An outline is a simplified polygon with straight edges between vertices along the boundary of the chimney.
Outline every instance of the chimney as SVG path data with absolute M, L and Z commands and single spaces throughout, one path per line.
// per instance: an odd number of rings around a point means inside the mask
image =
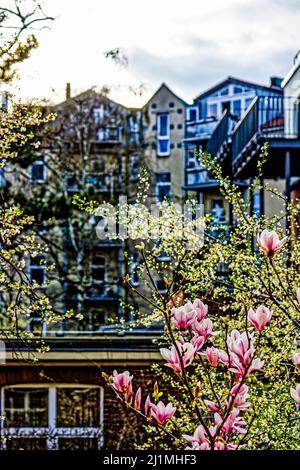
M 273 76 L 271 77 L 270 78 L 270 87 L 282 88 L 281 87 L 281 83 L 283 80 L 283 78 L 281 77 Z
M 71 97 L 71 83 L 68 82 L 66 85 L 66 100 L 70 99 Z

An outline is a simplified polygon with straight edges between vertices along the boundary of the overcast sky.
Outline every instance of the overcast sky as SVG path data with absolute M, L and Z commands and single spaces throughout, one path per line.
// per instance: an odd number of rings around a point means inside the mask
M 16 84 L 17 93 L 23 97 L 45 97 L 56 103 L 64 98 L 65 82 L 71 82 L 73 94 L 93 86 L 120 85 L 113 93 L 114 98 L 128 105 L 138 105 L 146 101 L 161 83 L 165 82 L 178 94 L 189 101 L 202 91 L 229 75 L 265 84 L 269 84 L 269 77 L 273 75 L 284 76 L 292 65 L 293 58 L 300 46 L 299 28 L 300 22 L 300 0 L 105 0 L 43 0 L 44 10 L 57 19 L 49 24 L 50 29 L 36 32 L 41 45 L 19 69 L 20 79 Z M 120 46 L 130 59 L 127 70 L 118 67 L 103 56 L 104 51 Z M 147 90 L 141 99 L 128 92 L 127 85 L 138 87 L 142 82 Z

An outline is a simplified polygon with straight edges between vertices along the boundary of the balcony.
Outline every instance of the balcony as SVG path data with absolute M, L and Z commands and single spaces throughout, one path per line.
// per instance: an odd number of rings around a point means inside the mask
M 211 178 L 210 177 L 208 171 L 201 166 L 198 167 L 200 168 L 186 169 L 186 184 L 183 189 L 193 190 L 194 189 L 201 189 L 218 186 L 218 185 L 217 181 Z
M 95 144 L 121 144 L 122 142 L 122 132 L 121 127 L 113 126 L 109 126 L 98 129 L 95 141 Z
M 277 172 L 277 176 L 283 173 L 283 167 L 284 165 L 282 157 L 284 149 L 288 149 L 299 148 L 299 103 L 288 97 L 267 97 L 256 97 L 243 117 L 235 127 L 232 134 L 232 157 L 233 175 L 238 175 L 247 176 L 247 167 L 251 168 L 252 171 L 255 160 L 259 154 L 263 143 L 268 141 L 270 149 L 268 157 L 277 158 L 276 165 L 273 164 L 273 173 L 270 164 L 266 173 L 272 176 Z
M 211 154 L 217 164 L 222 164 L 225 160 L 230 154 L 231 150 L 231 133 L 233 128 L 236 121 L 229 115 L 226 109 L 223 114 L 221 119 L 217 125 L 207 145 L 207 153 Z
M 73 173 L 69 173 L 65 174 L 65 186 L 68 193 L 76 193 L 86 189 L 91 186 L 95 192 L 106 192 L 117 191 L 119 186 L 117 176 L 113 175 L 110 173 L 100 173 L 90 172 L 85 174 L 85 176 L 77 175 Z
M 218 123 L 217 119 L 214 117 L 209 118 L 197 121 L 186 121 L 185 136 L 185 141 L 192 142 L 198 142 L 204 141 L 209 139 Z

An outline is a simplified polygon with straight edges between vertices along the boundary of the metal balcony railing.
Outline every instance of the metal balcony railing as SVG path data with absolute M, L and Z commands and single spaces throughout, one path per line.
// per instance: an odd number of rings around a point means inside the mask
M 185 140 L 195 141 L 200 140 L 205 140 L 210 138 L 218 122 L 216 118 L 212 117 L 213 118 L 209 118 L 197 121 L 186 121 Z
M 95 141 L 97 144 L 106 143 L 118 144 L 122 143 L 122 132 L 120 127 L 112 126 L 108 127 L 105 127 L 98 129 Z
M 261 97 L 256 97 L 242 119 L 235 127 L 232 134 L 232 151 L 233 165 L 238 160 L 240 156 L 251 143 L 258 140 L 261 137 L 265 139 L 299 139 L 299 100 L 291 97 L 282 97 L 263 96 Z
M 86 173 L 84 178 L 72 173 L 65 174 L 65 185 L 68 192 L 77 192 L 87 187 L 92 187 L 98 192 L 107 192 L 112 190 L 110 189 L 116 190 L 118 187 L 118 177 L 109 173 L 102 173 L 90 172 Z

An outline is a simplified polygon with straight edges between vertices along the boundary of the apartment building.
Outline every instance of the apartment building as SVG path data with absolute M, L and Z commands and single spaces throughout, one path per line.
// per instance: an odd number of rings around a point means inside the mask
M 115 369 L 129 368 L 136 373 L 137 380 L 146 390 L 152 382 L 150 364 L 160 356 L 152 342 L 161 332 L 160 328 L 120 328 L 120 324 L 130 319 L 130 313 L 120 300 L 136 308 L 138 302 L 131 295 L 122 279 L 128 269 L 124 262 L 124 252 L 131 249 L 120 241 L 97 237 L 97 230 L 106 228 L 105 218 L 87 214 L 74 204 L 74 195 L 101 204 L 104 200 L 117 205 L 120 194 L 134 200 L 138 176 L 143 160 L 141 125 L 142 112 L 124 107 L 92 89 L 72 98 L 69 85 L 66 101 L 50 109 L 56 113 L 56 118 L 46 131 L 41 148 L 32 156 L 26 155 L 23 162 L 6 167 L 3 176 L 5 195 L 22 204 L 27 214 L 35 215 L 34 230 L 41 244 L 47 245 L 47 251 L 28 256 L 27 265 L 29 280 L 38 284 L 41 292 L 47 295 L 58 317 L 56 323 L 48 323 L 39 315 L 21 319 L 25 329 L 33 334 L 32 343 L 38 349 L 42 340 L 50 351 L 38 355 L 39 362 L 34 363 L 27 343 L 19 339 L 6 340 L 6 362 L 0 369 L 0 414 L 6 418 L 0 423 L 1 449 L 73 449 L 128 448 L 142 440 L 135 419 L 126 415 L 105 385 L 101 372 L 111 373 Z M 74 312 L 69 318 L 62 315 L 69 311 Z M 133 282 L 139 282 L 132 271 Z M 54 262 L 55 268 L 47 269 Z
M 209 174 L 199 159 L 199 151 L 208 152 L 214 156 L 221 151 L 223 160 L 229 157 L 231 149 L 231 136 L 234 129 L 248 112 L 254 100 L 259 99 L 263 100 L 267 97 L 275 105 L 280 102 L 283 92 L 280 86 L 281 79 L 273 76 L 270 81 L 270 87 L 256 84 L 229 76 L 228 78 L 217 84 L 195 98 L 193 104 L 187 108 L 184 143 L 185 155 L 185 177 L 184 188 L 187 195 L 193 195 L 204 207 L 205 213 L 211 213 L 213 222 L 217 224 L 227 224 L 231 218 L 230 207 L 219 193 L 219 184 Z M 248 186 L 244 181 L 237 181 L 242 190 Z M 223 139 L 223 134 L 228 135 L 227 139 Z M 225 168 L 228 175 L 228 170 L 231 168 Z M 221 140 L 219 143 L 219 135 Z
M 264 166 L 262 182 L 266 182 L 283 194 L 287 195 L 289 199 L 296 199 L 299 194 L 299 161 L 298 156 L 300 144 L 299 133 L 299 98 L 300 94 L 299 73 L 299 63 L 298 58 L 295 63 L 281 84 L 283 90 L 270 90 L 270 93 L 260 94 L 255 97 L 248 108 L 229 133 L 228 129 L 230 117 L 225 113 L 212 134 L 206 148 L 222 166 L 225 173 L 231 175 L 235 181 L 241 181 L 247 187 L 252 178 L 257 175 L 257 163 L 263 143 L 269 142 L 268 158 Z M 277 214 L 284 209 L 284 202 L 272 199 L 270 193 L 261 189 L 253 198 L 252 203 L 253 210 L 259 215 L 264 214 L 268 215 Z
M 183 181 L 184 170 L 182 154 L 182 141 L 184 137 L 184 126 L 187 104 L 183 99 L 178 97 L 164 82 L 148 101 L 143 108 L 144 137 L 145 151 L 145 160 L 150 173 L 151 183 L 150 195 L 153 202 L 162 202 L 165 198 L 181 204 L 183 200 Z

